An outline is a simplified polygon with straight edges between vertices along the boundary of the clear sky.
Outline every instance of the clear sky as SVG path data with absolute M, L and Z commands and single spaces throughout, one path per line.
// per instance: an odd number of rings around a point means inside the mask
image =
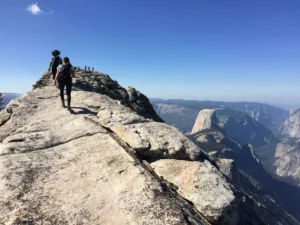
M 0 91 L 22 93 L 30 90 L 32 85 L 48 67 L 51 50 L 60 49 L 63 56 L 69 56 L 72 64 L 81 66 L 88 65 L 94 66 L 97 71 L 107 73 L 125 87 L 131 85 L 150 97 L 210 100 L 238 100 L 275 102 L 300 102 L 300 0 L 71 0 L 41 0 L 34 2 L 27 0 L 0 0 Z

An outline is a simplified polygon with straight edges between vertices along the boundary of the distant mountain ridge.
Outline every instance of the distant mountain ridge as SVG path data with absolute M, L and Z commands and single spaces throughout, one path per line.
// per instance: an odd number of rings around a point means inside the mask
M 289 115 L 288 111 L 275 106 L 263 103 L 247 102 L 233 102 L 211 101 L 184 100 L 178 99 L 162 100 L 164 99 L 150 99 L 151 103 L 152 103 L 154 108 L 157 112 L 168 124 L 172 124 L 179 129 L 185 134 L 191 130 L 199 111 L 203 109 L 226 108 L 235 109 L 246 113 L 259 122 L 268 128 L 272 130 L 275 134 L 278 133 L 278 129 L 282 124 L 285 118 Z

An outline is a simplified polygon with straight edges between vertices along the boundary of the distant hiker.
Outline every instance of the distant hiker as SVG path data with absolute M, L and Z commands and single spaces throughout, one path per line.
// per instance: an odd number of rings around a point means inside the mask
M 90 71 L 90 65 L 88 68 L 88 71 Z
M 87 66 L 85 66 L 85 70 L 87 70 Z
M 57 67 L 62 64 L 62 60 L 59 55 L 60 55 L 60 51 L 56 50 L 54 50 L 53 52 L 52 50 L 52 55 L 50 63 L 48 70 L 49 71 L 51 70 L 53 75 L 53 79 L 54 81 L 57 71 Z
M 94 71 L 94 67 L 92 67 L 92 71 Z
M 70 61 L 68 57 L 65 57 L 63 60 L 63 65 L 61 65 L 57 68 L 57 72 L 55 80 L 55 85 L 58 80 L 58 86 L 60 90 L 60 94 L 62 103 L 62 105 L 65 109 L 64 94 L 64 89 L 66 85 L 67 101 L 67 105 L 68 111 L 72 112 L 71 107 L 71 96 L 72 82 L 72 78 L 76 77 L 75 76 L 75 71 L 71 64 L 70 65 Z

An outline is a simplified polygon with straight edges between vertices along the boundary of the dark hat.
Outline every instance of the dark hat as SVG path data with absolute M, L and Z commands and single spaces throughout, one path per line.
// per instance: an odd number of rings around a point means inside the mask
M 64 57 L 63 60 L 64 63 L 70 63 L 70 61 L 68 57 Z
M 57 56 L 61 54 L 59 50 L 53 50 L 52 53 L 53 56 Z

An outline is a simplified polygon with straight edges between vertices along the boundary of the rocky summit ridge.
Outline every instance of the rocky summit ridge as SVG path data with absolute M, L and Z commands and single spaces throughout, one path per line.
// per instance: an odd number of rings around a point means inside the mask
M 178 225 L 209 224 L 276 224 L 300 224 L 288 213 L 283 217 L 270 209 L 266 215 L 265 205 L 258 203 L 238 189 L 218 166 L 204 151 L 173 127 L 166 125 L 154 111 L 147 97 L 133 88 L 125 89 L 107 75 L 96 72 L 76 70 L 72 103 L 74 114 L 70 113 L 60 105 L 59 91 L 53 85 L 50 73 L 45 73 L 34 86 L 33 90 L 18 98 L 11 101 L 0 113 L 0 224 L 138 224 L 174 224 Z

